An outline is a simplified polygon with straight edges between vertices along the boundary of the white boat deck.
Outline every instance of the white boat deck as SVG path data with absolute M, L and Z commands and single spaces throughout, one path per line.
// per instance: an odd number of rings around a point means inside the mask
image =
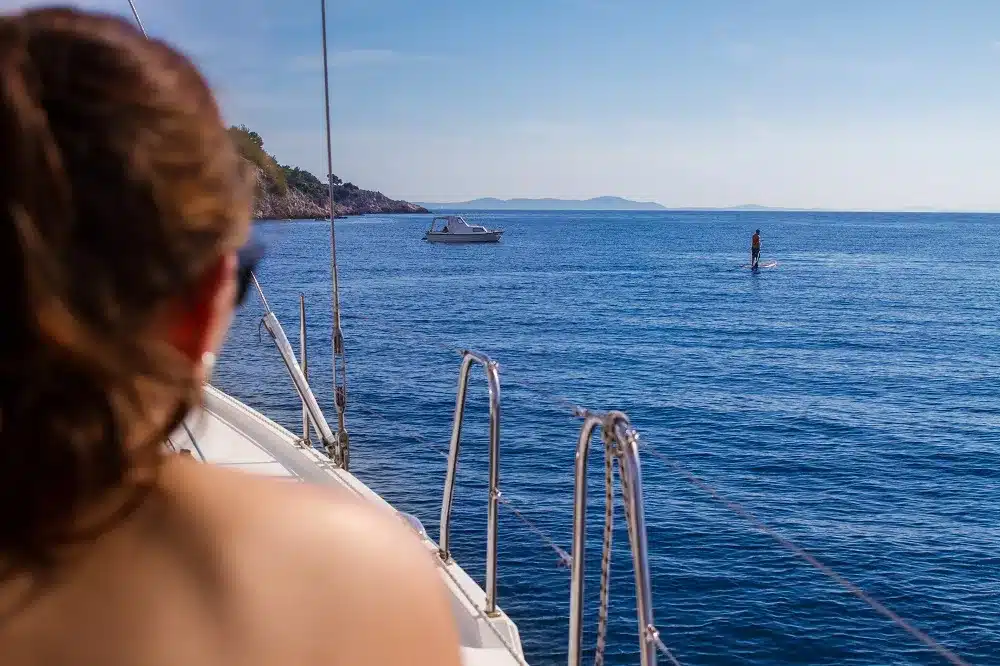
M 335 467 L 322 453 L 302 446 L 294 434 L 235 399 L 207 385 L 204 392 L 204 408 L 187 419 L 185 426 L 171 436 L 170 443 L 176 449 L 185 449 L 209 463 L 240 469 L 252 473 L 295 479 L 305 482 L 344 487 L 371 501 L 389 506 L 382 498 L 351 474 Z M 501 611 L 494 617 L 487 619 L 481 610 L 485 605 L 485 593 L 456 563 L 445 564 L 436 556 L 437 546 L 427 536 L 419 522 L 404 513 L 397 513 L 418 532 L 438 566 L 443 580 L 451 594 L 453 611 L 461 640 L 463 661 L 467 666 L 502 666 L 524 663 L 518 631 L 515 624 Z

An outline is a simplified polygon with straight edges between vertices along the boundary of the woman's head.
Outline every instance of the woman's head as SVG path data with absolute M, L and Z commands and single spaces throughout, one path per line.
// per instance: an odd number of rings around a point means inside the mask
M 3 287 L 0 322 L 0 556 L 42 564 L 56 546 L 77 536 L 79 513 L 128 483 L 136 471 L 153 465 L 160 441 L 195 400 L 202 376 L 202 357 L 220 344 L 233 309 L 236 253 L 247 235 L 251 191 L 207 84 L 187 59 L 160 41 L 148 40 L 124 20 L 70 10 L 47 9 L 0 17 L 0 283 Z

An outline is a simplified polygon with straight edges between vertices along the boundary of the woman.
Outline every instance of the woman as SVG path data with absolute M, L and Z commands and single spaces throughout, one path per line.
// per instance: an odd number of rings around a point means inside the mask
M 146 39 L 121 19 L 51 8 L 0 18 L 0 279 L 4 292 L 0 333 L 0 664 L 198 665 L 459 664 L 458 643 L 443 585 L 425 549 L 395 516 L 327 490 L 266 480 L 163 454 L 162 442 L 195 403 L 240 295 L 237 255 L 248 236 L 252 192 L 208 87 L 190 62 L 163 43 Z

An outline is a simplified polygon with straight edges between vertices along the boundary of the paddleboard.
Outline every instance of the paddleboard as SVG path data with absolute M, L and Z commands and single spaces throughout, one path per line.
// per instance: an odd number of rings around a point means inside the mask
M 774 268 L 778 266 L 778 261 L 770 261 L 768 262 L 763 262 L 758 264 L 757 269 L 767 269 Z M 741 266 L 743 268 L 751 269 L 751 265 L 748 263 Z

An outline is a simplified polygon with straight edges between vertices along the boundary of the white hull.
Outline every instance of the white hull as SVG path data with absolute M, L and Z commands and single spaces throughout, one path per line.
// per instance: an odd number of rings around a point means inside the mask
M 500 241 L 503 231 L 490 231 L 479 233 L 449 233 L 429 232 L 425 234 L 425 239 L 429 242 L 461 244 L 459 243 L 495 243 Z

